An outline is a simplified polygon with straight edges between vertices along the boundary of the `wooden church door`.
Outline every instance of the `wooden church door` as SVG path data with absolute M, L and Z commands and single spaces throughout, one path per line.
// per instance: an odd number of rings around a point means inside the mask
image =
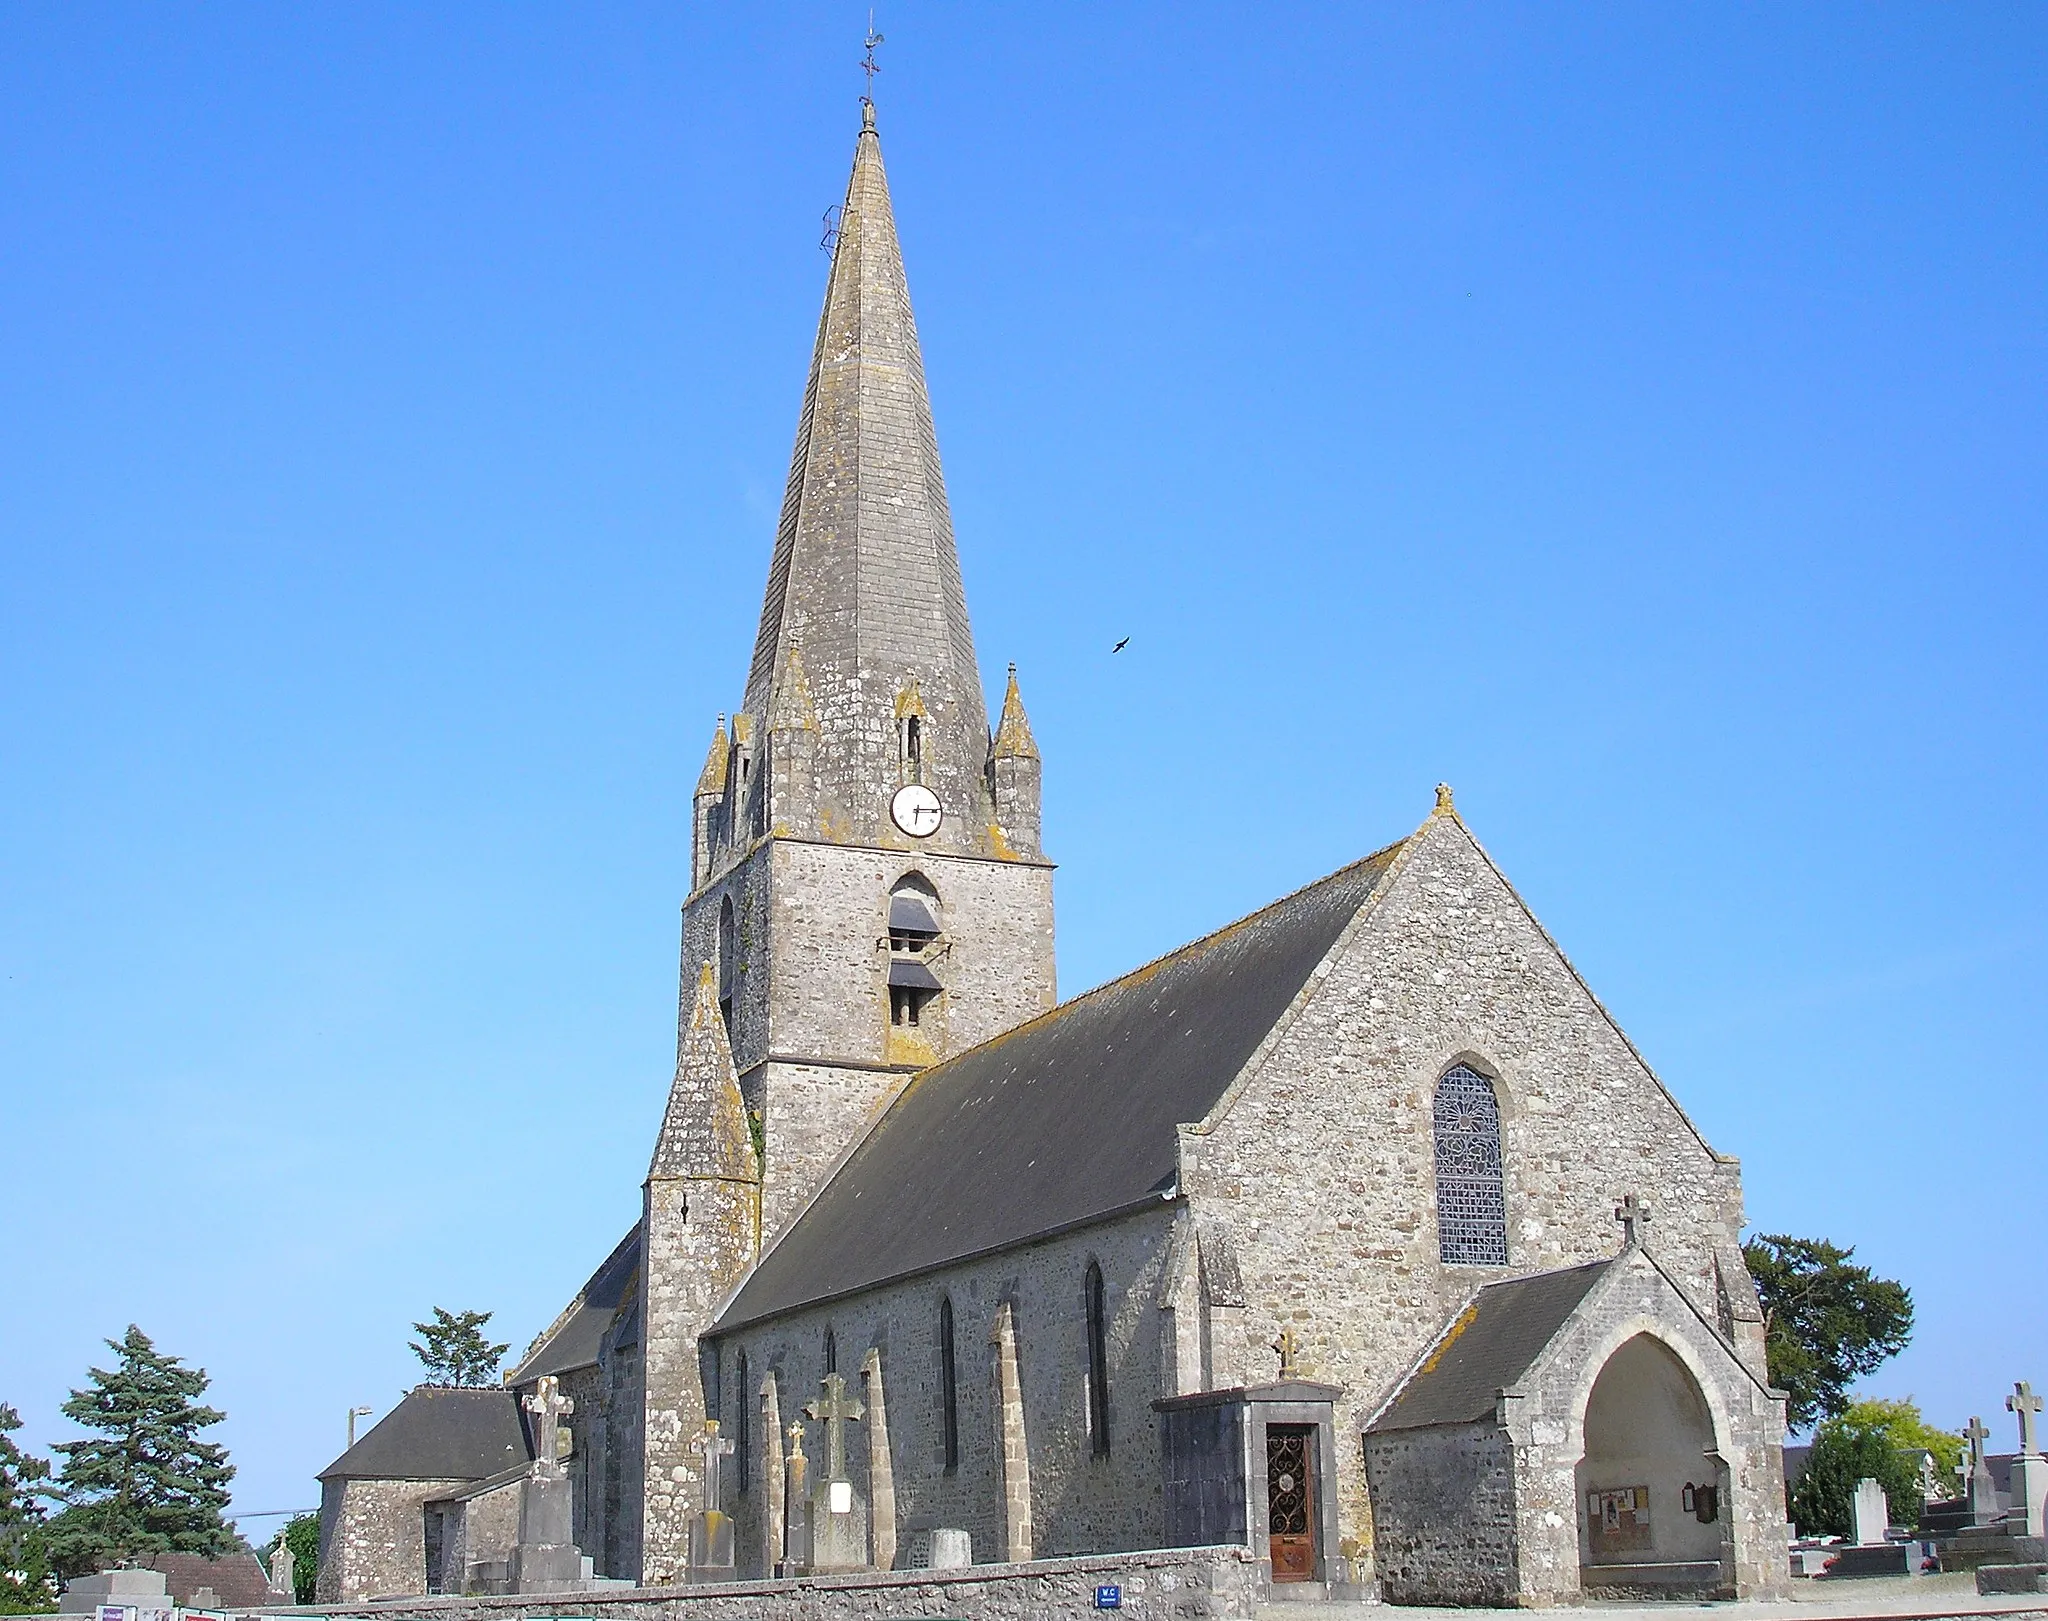
M 1311 1466 L 1316 1428 L 1311 1425 L 1273 1425 L 1266 1428 L 1268 1515 L 1272 1579 L 1277 1582 L 1313 1580 L 1317 1564 L 1313 1527 L 1313 1491 Z

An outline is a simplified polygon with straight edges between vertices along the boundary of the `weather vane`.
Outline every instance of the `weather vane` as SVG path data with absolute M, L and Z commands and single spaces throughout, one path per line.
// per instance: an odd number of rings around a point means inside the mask
M 862 98 L 863 104 L 872 107 L 873 76 L 881 70 L 874 56 L 875 49 L 884 42 L 884 36 L 874 29 L 874 12 L 870 8 L 867 33 L 864 41 L 865 53 L 861 66 L 866 77 L 867 89 Z

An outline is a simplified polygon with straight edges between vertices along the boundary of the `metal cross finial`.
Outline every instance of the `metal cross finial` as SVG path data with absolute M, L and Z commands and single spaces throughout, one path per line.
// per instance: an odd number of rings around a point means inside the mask
M 1299 1370 L 1296 1359 L 1300 1345 L 1291 1325 L 1284 1325 L 1272 1346 L 1279 1358 L 1279 1380 L 1284 1382 L 1299 1378 Z
M 870 8 L 867 33 L 864 42 L 865 53 L 861 65 L 867 81 L 867 91 L 862 98 L 863 106 L 871 108 L 873 104 L 872 100 L 873 78 L 881 70 L 874 57 L 875 48 L 884 43 L 884 36 L 874 29 L 874 12 Z
M 1637 1247 L 1645 1242 L 1647 1228 L 1651 1218 L 1651 1206 L 1630 1192 L 1616 1208 L 1614 1218 L 1623 1228 L 1625 1248 Z
M 2033 1455 L 2039 1452 L 2036 1417 L 2043 1409 L 2043 1398 L 2033 1392 L 2029 1381 L 2020 1381 L 2015 1384 L 2014 1394 L 2006 1399 L 2005 1407 L 2016 1415 L 2019 1425 L 2019 1447 L 2021 1455 Z

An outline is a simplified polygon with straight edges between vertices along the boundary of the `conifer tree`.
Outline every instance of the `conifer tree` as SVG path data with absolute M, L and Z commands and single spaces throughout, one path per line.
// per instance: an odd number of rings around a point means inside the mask
M 13 1406 L 0 1402 L 0 1614 L 40 1613 L 55 1608 L 55 1589 L 50 1573 L 42 1523 L 50 1466 L 47 1460 L 23 1452 L 10 1436 L 23 1422 Z
M 244 1547 L 223 1516 L 234 1471 L 222 1446 L 201 1440 L 198 1432 L 223 1420 L 222 1412 L 196 1403 L 210 1383 L 204 1370 L 185 1368 L 178 1359 L 163 1353 L 133 1324 L 121 1341 L 107 1341 L 120 1357 L 114 1370 L 90 1369 L 90 1388 L 74 1391 L 62 1414 L 99 1436 L 55 1447 L 64 1459 L 58 1482 L 66 1507 L 48 1523 L 47 1536 L 54 1564 L 66 1577 L 87 1573 L 117 1559 L 139 1559 L 170 1551 L 219 1556 Z
M 493 1314 L 467 1311 L 455 1315 L 435 1306 L 431 1321 L 412 1324 L 422 1339 L 410 1343 L 432 1382 L 467 1387 L 490 1385 L 510 1345 L 489 1343 L 482 1330 Z

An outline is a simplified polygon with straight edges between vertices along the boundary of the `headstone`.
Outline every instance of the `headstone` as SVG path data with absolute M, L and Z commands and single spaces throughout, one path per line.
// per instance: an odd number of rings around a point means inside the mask
M 956 1528 L 936 1528 L 931 1531 L 929 1566 L 935 1569 L 952 1569 L 970 1567 L 973 1561 L 971 1535 L 967 1530 Z
M 1978 1416 L 1973 1415 L 1969 1425 L 1961 1432 L 1968 1446 L 1965 1495 L 1969 1508 L 1969 1521 L 1972 1526 L 1985 1527 L 1994 1524 L 2002 1515 L 1996 1487 L 1986 1459 L 1985 1444 L 1991 1433 Z
M 138 1612 L 152 1610 L 168 1611 L 171 1605 L 165 1575 L 152 1570 L 120 1568 L 74 1579 L 68 1583 L 58 1602 L 59 1612 L 92 1614 L 105 1606 Z
M 689 1526 L 688 1579 L 691 1583 L 735 1580 L 735 1545 L 733 1520 L 721 1510 L 722 1460 L 734 1452 L 734 1441 L 720 1435 L 717 1420 L 707 1420 L 700 1435 L 690 1443 L 690 1449 L 702 1458 L 703 1488 L 703 1508 Z
M 807 1460 L 802 1448 L 804 1428 L 800 1421 L 792 1421 L 787 1430 L 787 1453 L 786 1457 L 784 1549 L 780 1575 L 789 1576 L 803 1575 L 810 1567 L 809 1501 L 807 1483 Z
M 544 1593 L 582 1590 L 582 1555 L 573 1540 L 573 1504 L 571 1483 L 559 1459 L 560 1418 L 575 1409 L 572 1401 L 560 1395 L 558 1379 L 551 1375 L 540 1378 L 534 1393 L 523 1402 L 533 1419 L 535 1457 L 521 1486 L 519 1535 L 509 1562 L 509 1590 L 516 1593 Z
M 811 1490 L 811 1569 L 822 1572 L 864 1569 L 868 1566 L 867 1505 L 857 1494 L 848 1474 L 845 1425 L 859 1420 L 866 1414 L 864 1404 L 848 1396 L 845 1379 L 834 1371 L 823 1378 L 820 1398 L 806 1405 L 804 1413 L 826 1426 L 826 1465 Z
M 2029 1381 L 2019 1381 L 2005 1405 L 2019 1420 L 2019 1453 L 2012 1461 L 2009 1479 L 2010 1510 L 2007 1523 L 2012 1535 L 2039 1539 L 2048 1531 L 2048 1461 L 2040 1453 L 2037 1419 L 2043 1407 L 2043 1398 L 2033 1392 Z
M 294 1557 L 288 1545 L 281 1538 L 271 1555 L 268 1574 L 270 1588 L 288 1603 L 296 1603 L 294 1567 Z
M 1889 1523 L 1888 1507 L 1883 1488 L 1877 1480 L 1867 1477 L 1858 1481 L 1853 1499 L 1853 1522 L 1855 1542 L 1860 1546 L 1880 1545 L 1886 1541 L 1885 1533 Z

